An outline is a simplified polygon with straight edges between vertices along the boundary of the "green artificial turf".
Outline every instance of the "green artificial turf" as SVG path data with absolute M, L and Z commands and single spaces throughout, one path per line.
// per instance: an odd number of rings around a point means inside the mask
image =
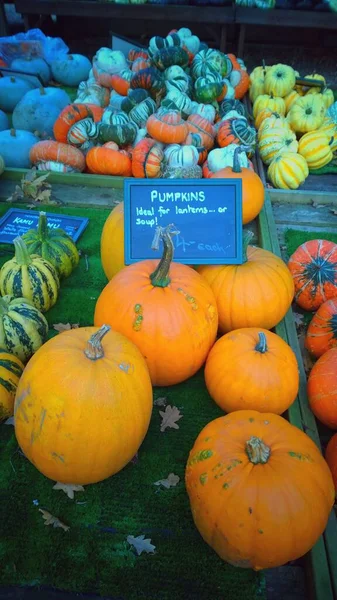
M 265 581 L 262 573 L 235 568 L 223 562 L 203 541 L 193 523 L 184 484 L 184 473 L 187 457 L 197 435 L 208 422 L 222 414 L 206 392 L 203 373 L 199 373 L 187 382 L 170 388 L 157 388 L 154 392 L 155 398 L 166 397 L 167 403 L 179 408 L 183 416 L 179 421 L 179 430 L 168 429 L 161 434 L 159 408 L 155 405 L 149 431 L 136 459 L 116 475 L 99 484 L 88 486 L 71 501 L 62 491 L 52 490 L 54 483 L 39 473 L 19 451 L 12 426 L 0 424 L 0 585 L 46 585 L 76 592 L 96 593 L 120 600 L 216 600 L 224 599 L 249 600 L 265 598 Z M 106 281 L 99 259 L 99 243 L 102 227 L 109 211 L 52 207 L 47 206 L 44 210 L 90 217 L 89 225 L 78 244 L 82 252 L 80 265 L 68 279 L 63 281 L 59 299 L 55 307 L 46 314 L 49 323 L 66 322 L 92 325 L 95 302 Z M 137 556 L 125 539 L 129 535 L 138 536 L 144 534 L 156 548 L 155 553 Z M 45 526 L 39 508 L 49 511 L 70 527 L 69 531 Z M 181 477 L 178 486 L 168 489 L 155 486 L 154 482 L 167 477 L 170 472 Z M 8 205 L 0 205 L 0 215 L 7 210 Z M 10 256 L 0 254 L 0 264 Z

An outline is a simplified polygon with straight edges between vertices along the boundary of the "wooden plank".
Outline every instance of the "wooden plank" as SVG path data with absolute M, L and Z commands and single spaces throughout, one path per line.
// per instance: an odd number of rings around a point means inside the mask
M 324 204 L 337 206 L 337 200 L 336 193 L 321 191 L 299 190 L 291 190 L 269 189 L 268 187 L 268 192 L 270 196 L 271 202 L 275 202 L 297 204 L 311 204 L 314 202 L 318 204 Z M 260 178 L 262 174 L 259 172 Z
M 132 5 L 123 5 L 102 2 L 78 0 L 80 1 L 52 0 L 15 0 L 16 11 L 23 14 L 38 14 L 47 15 L 52 14 L 66 16 L 86 17 L 108 19 L 135 19 L 157 21 L 164 20 L 174 22 L 183 21 L 187 23 L 191 22 L 200 23 L 215 23 L 222 24 L 234 22 L 234 8 L 231 6 L 217 7 L 203 6 L 193 6 L 193 13 L 190 6 L 186 5 L 156 5 L 152 4 Z
M 101 175 L 97 175 L 77 173 L 53 173 L 51 172 L 48 179 L 49 183 L 57 183 L 72 186 L 77 185 L 89 187 L 105 187 L 119 189 L 123 189 L 124 183 L 124 178 L 122 177 Z M 7 181 L 8 180 L 16 182 L 20 181 L 30 170 L 28 169 L 21 169 L 7 168 L 1 176 L 1 180 Z
M 286 10 L 281 9 L 271 10 L 265 10 L 236 6 L 235 13 L 235 22 L 239 24 L 255 25 L 259 25 L 277 27 L 292 27 L 301 28 L 324 29 L 337 29 L 337 19 L 334 13 L 329 12 Z
M 336 547 L 337 531 L 337 521 L 334 512 L 332 511 L 325 531 L 311 551 L 306 557 L 308 574 L 314 590 L 314 599 L 319 600 L 328 600 L 337 597 L 337 551 Z M 316 422 L 308 404 L 306 390 L 306 377 L 296 329 L 291 308 L 284 319 L 275 329 L 277 334 L 287 341 L 291 346 L 296 355 L 299 367 L 300 377 L 300 387 L 298 397 L 295 402 L 288 410 L 288 417 L 290 422 L 304 431 L 321 448 Z M 281 256 L 276 227 L 272 211 L 272 206 L 267 192 L 264 208 L 259 217 L 259 227 L 262 246 L 279 256 Z

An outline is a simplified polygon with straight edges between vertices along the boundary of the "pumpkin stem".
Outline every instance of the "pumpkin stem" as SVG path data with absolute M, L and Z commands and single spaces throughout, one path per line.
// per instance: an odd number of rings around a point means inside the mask
M 262 60 L 263 74 L 265 78 L 266 72 L 266 68 L 265 59 Z
M 48 230 L 46 213 L 42 211 L 39 214 L 38 228 L 37 226 L 37 228 L 40 239 L 45 240 L 48 236 Z
M 329 146 L 333 143 L 334 139 L 334 137 L 333 135 L 329 141 Z
M 40 93 L 40 95 L 46 95 L 45 89 L 44 87 L 40 87 L 39 89 Z
M 88 341 L 87 347 L 84 351 L 85 356 L 90 359 L 94 361 L 104 357 L 104 352 L 103 347 L 101 342 L 103 338 L 106 334 L 112 328 L 108 325 L 102 325 L 98 331 L 92 335 Z
M 11 76 L 10 79 L 11 82 L 14 83 L 16 82 L 16 80 L 14 76 Z
M 32 260 L 29 253 L 26 245 L 22 237 L 19 236 L 14 239 L 15 257 L 16 260 L 18 265 L 23 265 L 27 266 L 32 263 Z
M 235 149 L 233 157 L 233 164 L 232 171 L 235 173 L 242 173 L 242 169 L 239 160 L 239 154 L 242 152 L 248 152 L 252 149 L 248 146 L 239 146 Z
M 254 236 L 254 233 L 251 231 L 244 231 L 243 238 L 243 263 L 247 262 L 248 261 L 247 252 L 248 245 L 249 245 Z
M 256 344 L 255 349 L 257 351 L 261 353 L 266 353 L 268 349 L 267 345 L 267 341 L 266 336 L 263 332 L 259 332 L 258 334 L 259 338 L 259 342 Z
M 263 464 L 267 463 L 271 452 L 270 447 L 265 444 L 261 439 L 253 435 L 246 443 L 246 452 L 251 463 L 255 464 Z
M 152 244 L 152 250 L 159 250 L 159 241 L 162 240 L 164 248 L 162 257 L 156 269 L 150 276 L 151 281 L 153 286 L 158 287 L 167 287 L 170 282 L 169 271 L 173 256 L 174 249 L 171 237 L 171 235 L 177 235 L 179 232 L 172 223 L 164 228 L 160 226 L 157 227 Z
M 16 137 L 16 131 L 13 127 L 12 129 L 11 127 L 10 134 L 12 137 Z

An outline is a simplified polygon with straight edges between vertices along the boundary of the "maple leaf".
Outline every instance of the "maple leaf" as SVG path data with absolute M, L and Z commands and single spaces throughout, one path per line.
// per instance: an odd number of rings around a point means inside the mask
M 45 521 L 44 525 L 51 525 L 55 528 L 61 528 L 65 531 L 69 531 L 70 527 L 65 525 L 64 523 L 47 511 L 43 509 L 38 509 L 40 510 L 38 511 L 42 513 L 42 516 Z
M 179 420 L 184 416 L 180 414 L 180 412 L 178 408 L 174 406 L 168 405 L 164 411 L 158 411 L 162 418 L 162 422 L 160 428 L 160 432 L 164 432 L 167 427 L 177 429 L 179 429 L 179 425 L 175 422 Z
M 154 400 L 154 404 L 155 406 L 164 407 L 167 405 L 167 398 L 165 397 L 161 397 Z
M 8 418 L 4 423 L 6 425 L 13 425 L 15 424 L 14 420 L 14 416 L 12 416 Z
M 154 552 L 156 547 L 155 546 L 151 544 L 151 539 L 144 539 L 146 535 L 141 535 L 137 537 L 135 537 L 130 535 L 128 536 L 127 537 L 127 542 L 134 547 L 138 555 L 141 555 L 143 551 L 144 552 L 148 553 L 152 553 Z
M 154 483 L 154 485 L 159 486 L 161 485 L 167 489 L 171 488 L 169 487 L 174 487 L 178 484 L 180 480 L 179 476 L 175 475 L 174 473 L 170 473 L 166 479 L 161 479 Z
M 79 327 L 79 323 L 74 324 L 66 323 L 67 324 L 61 323 L 56 323 L 58 324 L 53 324 L 53 328 L 57 331 L 61 333 L 61 332 L 66 331 L 71 329 L 75 329 Z
M 83 492 L 85 491 L 83 486 L 82 485 L 72 484 L 65 484 L 58 482 L 53 486 L 54 491 L 55 490 L 62 490 L 67 495 L 69 499 L 73 500 L 74 498 L 74 493 L 77 492 Z

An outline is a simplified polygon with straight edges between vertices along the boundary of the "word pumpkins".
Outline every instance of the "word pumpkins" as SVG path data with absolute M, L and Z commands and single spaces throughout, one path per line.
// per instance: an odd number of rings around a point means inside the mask
M 173 246 L 171 235 L 175 232 L 170 224 L 166 229 L 158 226 L 152 247 L 157 249 L 161 238 L 165 249 L 161 260 L 147 260 L 136 263 L 121 270 L 105 287 L 98 300 L 95 311 L 94 323 L 97 327 L 106 322 L 115 330 L 123 334 L 136 344 L 147 361 L 153 385 L 163 386 L 176 384 L 189 378 L 202 366 L 216 337 L 218 320 L 215 298 L 207 282 L 191 268 L 185 265 L 171 262 L 173 257 Z
M 25 455 L 45 476 L 60 482 L 84 485 L 100 481 L 115 474 L 131 460 L 138 450 L 147 432 L 152 410 L 152 388 L 147 366 L 138 349 L 128 339 L 104 325 L 101 329 L 87 327 L 69 330 L 49 340 L 30 360 L 18 385 L 15 403 L 15 431 L 17 440 Z
M 335 491 L 331 473 L 317 446 L 307 435 L 278 415 L 250 410 L 242 410 L 214 420 L 201 431 L 190 453 L 186 469 L 186 486 L 190 501 L 194 521 L 203 538 L 217 553 L 222 559 L 235 566 L 257 570 L 279 566 L 302 556 L 312 548 L 324 530 L 334 501 Z

